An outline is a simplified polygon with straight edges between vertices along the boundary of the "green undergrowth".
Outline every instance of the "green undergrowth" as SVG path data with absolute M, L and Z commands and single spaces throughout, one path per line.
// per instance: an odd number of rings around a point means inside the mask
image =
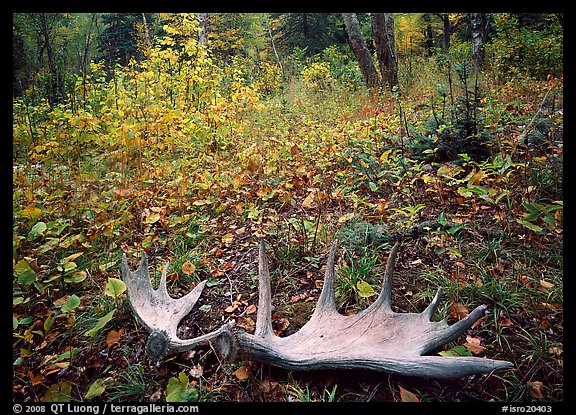
M 374 98 L 345 84 L 313 90 L 296 78 L 280 92 L 261 98 L 239 84 L 236 99 L 216 96 L 216 105 L 198 119 L 177 113 L 177 106 L 164 113 L 152 103 L 121 90 L 120 100 L 134 100 L 146 114 L 147 125 L 139 112 L 123 119 L 109 90 L 94 88 L 104 112 L 87 114 L 36 108 L 69 139 L 56 150 L 51 138 L 26 153 L 23 141 L 15 154 L 13 178 L 13 391 L 15 399 L 41 400 L 57 393 L 74 400 L 253 400 L 308 401 L 401 400 L 400 391 L 409 391 L 422 400 L 560 401 L 563 397 L 563 206 L 562 85 L 560 81 L 495 84 L 484 78 L 471 101 L 474 109 L 464 102 L 446 103 L 442 119 L 442 90 L 412 88 L 399 95 L 388 92 Z M 126 252 L 130 268 L 135 269 L 146 250 L 155 282 L 168 261 L 168 286 L 174 296 L 184 295 L 200 281 L 209 280 L 204 295 L 183 331 L 194 334 L 214 329 L 231 317 L 245 330 L 253 330 L 257 300 L 257 242 L 265 236 L 271 264 L 275 330 L 285 336 L 305 324 L 321 291 L 327 253 L 335 237 L 339 239 L 336 291 L 340 313 L 358 312 L 368 306 L 380 292 L 385 264 L 392 244 L 389 235 L 403 235 L 426 220 L 443 224 L 403 240 L 393 281 L 393 309 L 398 312 L 422 312 L 441 286 L 445 295 L 434 319 L 446 318 L 451 324 L 483 303 L 489 311 L 470 331 L 440 352 L 509 360 L 515 364 L 515 371 L 473 377 L 464 382 L 431 382 L 376 373 L 296 373 L 245 362 L 223 365 L 208 348 L 172 356 L 156 368 L 144 356 L 145 331 L 133 316 L 124 291 L 109 291 L 119 277 L 121 256 Z M 124 82 L 146 82 L 146 71 L 125 74 Z M 111 137 L 95 139 L 105 121 Z M 477 80 L 460 73 L 460 82 L 472 87 Z M 164 80 L 165 93 L 183 93 Z M 478 142 L 457 142 L 477 134 Z M 111 142 L 117 130 L 123 142 Z M 173 130 L 158 129 L 170 122 Z

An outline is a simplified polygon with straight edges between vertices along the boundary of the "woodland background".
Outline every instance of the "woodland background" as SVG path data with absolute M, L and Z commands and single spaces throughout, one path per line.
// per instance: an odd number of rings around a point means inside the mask
M 563 13 L 292 13 L 272 14 L 260 13 L 14 13 L 13 18 L 13 396 L 16 401 L 494 401 L 542 402 L 563 400 Z M 168 260 L 170 294 L 180 297 L 202 280 L 209 280 L 197 310 L 183 323 L 182 336 L 198 335 L 234 318 L 241 329 L 254 330 L 257 289 L 256 257 L 259 236 L 266 237 L 271 262 L 275 330 L 279 336 L 292 333 L 308 320 L 320 291 L 327 251 L 335 236 L 340 239 L 336 300 L 342 313 L 358 312 L 374 300 L 390 246 L 389 234 L 402 233 L 427 220 L 443 225 L 416 237 L 406 237 L 400 250 L 393 291 L 395 312 L 422 312 L 440 285 L 446 294 L 436 317 L 455 322 L 479 304 L 488 304 L 488 313 L 464 336 L 438 353 L 445 355 L 472 355 L 513 361 L 516 370 L 450 381 L 431 381 L 362 371 L 292 372 L 248 362 L 222 363 L 209 348 L 169 357 L 158 367 L 144 355 L 145 332 L 132 315 L 118 268 L 123 251 L 134 269 L 143 250 L 148 253 L 154 279 Z

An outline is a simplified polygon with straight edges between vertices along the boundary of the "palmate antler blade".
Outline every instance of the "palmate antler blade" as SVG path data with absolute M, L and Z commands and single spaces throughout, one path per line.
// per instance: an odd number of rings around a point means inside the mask
M 204 288 L 206 281 L 202 281 L 189 293 L 181 298 L 175 299 L 168 294 L 166 286 L 166 279 L 168 268 L 168 264 L 164 267 L 158 288 L 154 290 L 151 283 L 148 271 L 148 264 L 147 255 L 143 253 L 139 268 L 134 272 L 129 270 L 125 253 L 123 257 L 121 266 L 122 276 L 127 288 L 127 293 L 133 311 L 145 328 L 151 333 L 147 346 L 147 351 L 153 359 L 160 360 L 169 350 L 176 351 L 181 351 L 208 344 L 230 334 L 229 330 L 233 323 L 228 324 L 215 331 L 192 339 L 184 340 L 177 337 L 178 324 L 193 308 L 198 300 Z
M 436 378 L 452 378 L 513 368 L 511 362 L 474 357 L 446 357 L 425 355 L 456 339 L 467 330 L 484 314 L 486 306 L 480 305 L 464 319 L 450 326 L 444 321 L 432 322 L 431 318 L 438 306 L 441 295 L 440 288 L 429 306 L 421 313 L 394 313 L 391 308 L 391 284 L 398 244 L 393 247 L 388 258 L 381 294 L 373 304 L 358 314 L 347 316 L 339 314 L 335 306 L 334 289 L 336 241 L 330 250 L 323 288 L 317 305 L 309 321 L 298 332 L 286 337 L 277 337 L 272 330 L 270 276 L 264 243 L 261 239 L 259 250 L 259 300 L 256 327 L 253 335 L 245 332 L 232 333 L 235 328 L 230 322 L 214 332 L 189 340 L 179 340 L 176 335 L 177 324 L 195 304 L 203 287 L 202 283 L 185 297 L 176 300 L 167 295 L 165 285 L 166 267 L 157 291 L 153 290 L 148 276 L 146 258 L 143 257 L 140 267 L 134 274 L 128 271 L 125 258 L 123 262 L 123 272 L 132 306 L 139 318 L 152 335 L 162 339 L 160 333 L 167 333 L 169 347 L 178 350 L 183 350 L 210 343 L 226 358 L 231 359 L 239 357 L 289 369 L 302 370 L 327 369 L 368 369 L 406 375 Z
M 479 306 L 464 319 L 450 326 L 445 321 L 437 322 L 430 321 L 440 301 L 441 289 L 430 304 L 422 313 L 396 313 L 391 310 L 391 284 L 396 255 L 399 245 L 395 245 L 391 251 L 386 268 L 382 290 L 377 300 L 361 313 L 345 316 L 338 313 L 335 306 L 334 287 L 336 241 L 333 245 L 329 255 L 323 288 L 316 308 L 311 318 L 298 332 L 286 337 L 276 337 L 271 330 L 270 297 L 270 278 L 263 240 L 261 240 L 259 255 L 259 307 L 255 334 L 238 333 L 238 340 L 247 352 L 248 359 L 290 369 L 304 370 L 319 369 L 368 369 L 400 374 L 436 378 L 451 378 L 512 368 L 511 362 L 472 357 L 446 357 L 425 355 L 454 340 L 468 329 L 484 314 L 485 306 Z

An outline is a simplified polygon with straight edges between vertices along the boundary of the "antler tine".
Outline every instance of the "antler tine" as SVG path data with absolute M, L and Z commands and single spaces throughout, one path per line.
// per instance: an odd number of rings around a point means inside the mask
M 386 311 L 391 311 L 391 292 L 393 275 L 396 261 L 397 253 L 401 242 L 396 242 L 390 252 L 389 256 L 387 260 L 381 291 L 378 297 L 375 302 L 368 307 L 365 312 L 370 312 L 376 309 L 382 308 Z
M 337 313 L 335 302 L 334 286 L 335 270 L 335 255 L 338 244 L 337 238 L 333 243 L 330 250 L 327 262 L 324 281 L 321 293 L 317 303 L 317 305 L 313 315 L 328 314 L 332 314 Z
M 446 344 L 456 339 L 473 325 L 479 318 L 483 316 L 487 307 L 486 305 L 479 305 L 463 319 L 449 326 L 445 321 L 439 323 L 445 326 L 443 330 L 439 330 L 436 336 L 435 336 L 420 347 L 421 354 L 425 354 L 437 350 Z
M 437 309 L 438 306 L 443 292 L 441 287 L 439 287 L 435 296 L 433 300 L 421 314 L 426 317 L 430 322 L 432 318 L 432 317 Z
M 259 293 L 257 319 L 254 336 L 263 337 L 267 337 L 273 335 L 271 312 L 271 299 L 270 276 L 267 256 L 265 250 L 265 243 L 264 238 L 260 238 L 259 247 L 258 267 L 259 275 Z

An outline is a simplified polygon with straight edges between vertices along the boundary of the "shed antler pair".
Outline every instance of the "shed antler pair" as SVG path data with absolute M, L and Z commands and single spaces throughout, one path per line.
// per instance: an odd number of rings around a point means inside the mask
M 336 241 L 329 254 L 323 288 L 316 307 L 309 321 L 298 332 L 286 337 L 276 337 L 272 328 L 270 276 L 264 242 L 261 238 L 259 250 L 259 294 L 256 326 L 254 334 L 238 330 L 232 321 L 212 332 L 192 339 L 184 340 L 177 337 L 178 324 L 194 307 L 205 285 L 205 281 L 199 284 L 187 295 L 178 299 L 171 298 L 166 291 L 166 276 L 168 265 L 164 268 L 158 290 L 153 289 L 150 280 L 146 255 L 143 255 L 139 268 L 134 272 L 129 271 L 125 254 L 122 263 L 122 272 L 132 308 L 139 319 L 151 334 L 147 344 L 148 353 L 155 359 L 162 359 L 168 350 L 183 351 L 211 343 L 223 357 L 229 360 L 243 358 L 293 370 L 334 369 L 367 369 L 405 375 L 435 378 L 453 378 L 513 368 L 511 362 L 475 357 L 447 357 L 427 355 L 456 339 L 473 325 L 485 313 L 486 305 L 480 305 L 465 318 L 450 326 L 445 321 L 433 322 L 431 318 L 438 306 L 441 295 L 441 288 L 428 307 L 421 313 L 396 313 L 391 310 L 391 283 L 399 243 L 392 248 L 387 263 L 381 292 L 376 301 L 360 313 L 347 316 L 339 314 L 335 306 L 334 288 Z

